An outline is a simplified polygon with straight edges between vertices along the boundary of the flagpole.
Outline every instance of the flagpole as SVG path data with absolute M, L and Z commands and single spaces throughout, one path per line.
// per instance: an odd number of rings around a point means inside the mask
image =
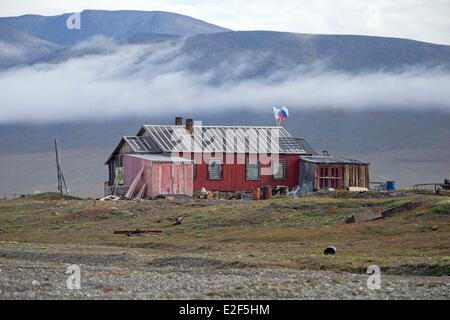
M 276 109 L 277 108 L 273 107 L 274 117 L 275 123 L 276 121 L 276 126 L 280 125 L 278 124 L 278 120 L 276 114 Z

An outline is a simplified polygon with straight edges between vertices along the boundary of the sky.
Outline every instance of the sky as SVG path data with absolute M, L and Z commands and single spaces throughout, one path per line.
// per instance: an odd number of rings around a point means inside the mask
M 157 10 L 174 12 L 187 15 L 235 30 L 272 30 L 305 33 L 332 34 L 353 34 L 397 37 L 450 45 L 450 0 L 378 0 L 372 1 L 360 0 L 252 0 L 102 0 L 0 0 L 0 16 L 13 16 L 27 14 L 55 15 L 67 12 L 79 12 L 85 9 L 94 9 L 117 10 L 123 9 L 152 11 Z

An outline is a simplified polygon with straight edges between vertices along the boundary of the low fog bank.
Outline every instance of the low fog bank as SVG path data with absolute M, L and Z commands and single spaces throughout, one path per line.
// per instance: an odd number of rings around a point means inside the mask
M 228 112 L 238 114 L 243 111 L 260 112 L 276 105 L 287 105 L 294 111 L 326 109 L 343 110 L 390 110 L 394 109 L 450 111 L 450 73 L 440 68 L 413 67 L 394 72 L 383 71 L 373 72 L 346 73 L 327 69 L 325 64 L 318 63 L 307 67 L 301 66 L 286 71 L 282 66 L 268 76 L 255 76 L 253 72 L 258 61 L 244 54 L 239 60 L 228 60 L 202 73 L 191 68 L 192 58 L 179 53 L 181 44 L 164 43 L 160 44 L 119 46 L 107 39 L 97 40 L 93 43 L 83 43 L 67 51 L 66 56 L 55 61 L 14 68 L 0 72 L 0 102 L 2 113 L 0 123 L 25 122 L 58 122 L 63 121 L 115 119 L 128 116 L 162 116 L 169 110 L 173 112 Z

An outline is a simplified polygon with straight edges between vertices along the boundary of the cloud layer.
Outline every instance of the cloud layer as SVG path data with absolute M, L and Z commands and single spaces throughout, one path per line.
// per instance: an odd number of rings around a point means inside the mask
M 15 46 L 3 41 L 0 41 L 0 53 L 2 58 L 5 59 L 17 58 L 21 58 L 24 56 L 24 52 L 19 47 Z
M 226 81 L 218 83 L 214 81 L 217 72 L 228 69 L 231 74 L 239 74 L 249 67 L 247 59 L 243 58 L 241 63 L 230 61 L 207 73 L 192 72 L 186 67 L 187 61 L 176 57 L 178 46 L 166 45 L 144 45 L 116 46 L 103 38 L 101 47 L 108 47 L 108 55 L 88 55 L 56 64 L 39 64 L 0 72 L 0 123 L 21 122 L 38 122 L 104 119 L 130 115 L 161 115 L 189 110 L 212 112 L 233 112 L 246 109 L 269 110 L 275 105 L 285 105 L 295 109 L 327 108 L 361 110 L 402 108 L 415 109 L 442 109 L 450 112 L 450 73 L 437 69 L 430 70 L 417 68 L 397 73 L 375 73 L 351 74 L 320 69 L 302 69 L 279 72 L 270 77 L 237 81 L 228 76 Z M 82 44 L 73 51 L 84 49 L 90 44 Z

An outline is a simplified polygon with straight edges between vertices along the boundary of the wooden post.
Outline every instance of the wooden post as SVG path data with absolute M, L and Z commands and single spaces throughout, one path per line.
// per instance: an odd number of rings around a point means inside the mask
M 56 163 L 57 171 L 58 186 L 58 190 L 60 194 L 63 194 L 63 185 L 65 189 L 67 194 L 70 194 L 69 190 L 66 183 L 59 161 L 59 155 L 57 145 L 57 141 L 55 138 L 54 142 L 55 150 Z
M 56 161 L 57 175 L 57 183 L 58 183 L 57 187 L 60 194 L 62 194 L 63 193 L 62 186 L 61 176 L 60 171 L 59 158 L 57 146 L 57 141 L 55 138 L 54 142 L 55 152 Z

